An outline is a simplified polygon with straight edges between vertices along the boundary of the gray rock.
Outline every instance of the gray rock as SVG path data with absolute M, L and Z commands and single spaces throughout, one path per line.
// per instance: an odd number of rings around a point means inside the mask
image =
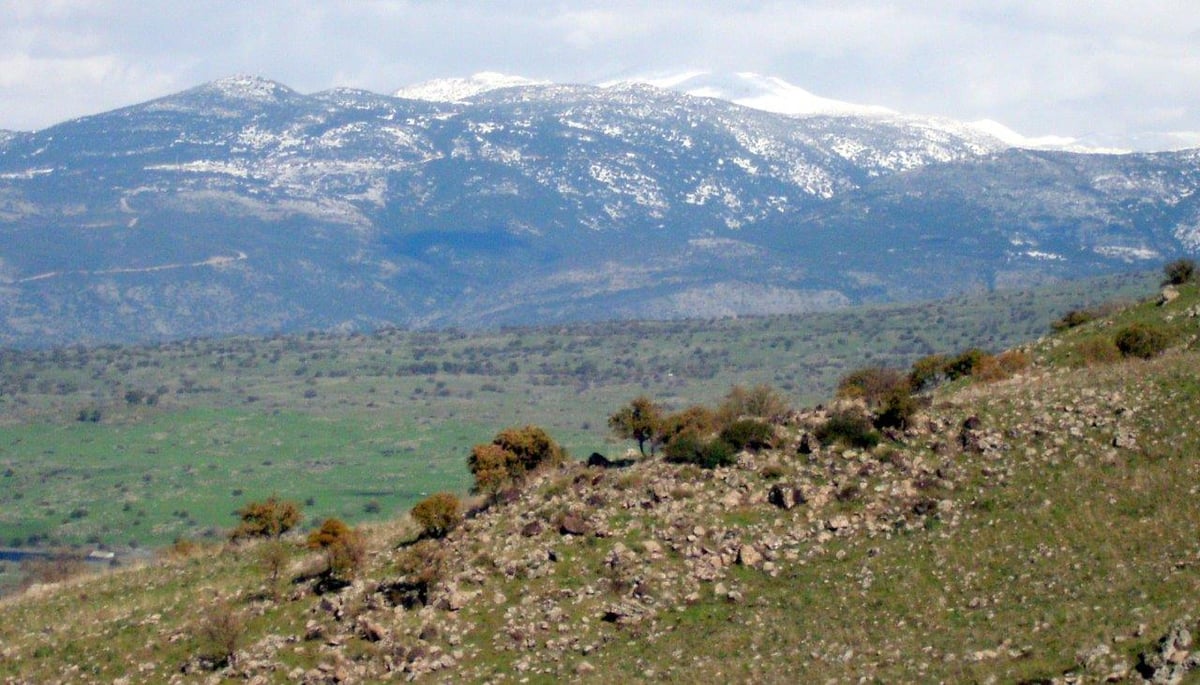
M 568 514 L 563 517 L 559 527 L 560 533 L 579 536 L 588 534 L 591 530 L 591 526 L 581 517 L 575 514 Z
M 1137 448 L 1137 443 L 1136 434 L 1132 431 L 1128 429 L 1118 429 L 1112 441 L 1112 445 L 1120 449 L 1128 449 L 1132 450 Z
M 768 501 L 772 504 L 782 509 L 789 510 L 800 504 L 804 503 L 805 499 L 802 491 L 789 485 L 779 484 L 775 484 L 771 489 L 768 495 Z
M 1168 285 L 1162 288 L 1158 304 L 1160 306 L 1164 306 L 1176 300 L 1180 295 L 1178 289 L 1171 285 Z
M 739 547 L 737 559 L 738 563 L 744 566 L 751 567 L 758 567 L 763 561 L 763 556 L 753 545 L 745 544 Z

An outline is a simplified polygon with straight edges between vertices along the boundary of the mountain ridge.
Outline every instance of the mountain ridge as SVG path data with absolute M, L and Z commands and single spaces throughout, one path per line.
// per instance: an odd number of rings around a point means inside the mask
M 46 344 L 333 327 L 492 325 L 553 321 L 798 311 L 856 302 L 938 297 L 964 288 L 1096 274 L 1194 251 L 1196 164 L 1195 153 L 1088 155 L 1019 152 L 967 128 L 947 129 L 919 120 L 837 116 L 792 117 L 648 86 L 523 85 L 490 90 L 455 103 L 403 99 L 343 88 L 305 96 L 265 78 L 232 77 L 149 102 L 6 138 L 0 146 L 0 343 Z M 248 256 L 233 263 L 151 272 L 156 264 L 199 264 L 234 253 Z M 736 241 L 737 250 L 697 249 L 709 241 Z M 1014 225 L 1017 214 L 1041 228 Z

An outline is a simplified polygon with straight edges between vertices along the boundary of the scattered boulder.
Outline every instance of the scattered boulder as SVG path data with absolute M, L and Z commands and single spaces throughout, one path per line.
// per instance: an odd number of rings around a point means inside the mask
M 379 642 L 387 637 L 387 631 L 369 618 L 364 616 L 359 618 L 357 625 L 357 633 L 364 639 L 370 642 Z
M 800 504 L 805 502 L 803 491 L 790 485 L 776 484 L 771 489 L 768 495 L 768 501 L 772 504 L 782 509 L 789 510 Z
M 1179 290 L 1172 285 L 1167 285 L 1161 289 L 1158 305 L 1160 306 L 1164 306 L 1176 300 L 1180 295 Z
M 826 521 L 826 528 L 831 531 L 837 532 L 838 531 L 844 530 L 850 527 L 850 522 L 847 516 L 843 515 L 836 515 Z
M 1142 653 L 1135 668 L 1145 681 L 1157 685 L 1174 685 L 1182 682 L 1188 673 L 1200 666 L 1200 656 L 1192 653 L 1193 638 L 1188 626 L 1191 621 L 1183 619 L 1173 622 L 1166 635 L 1161 638 L 1153 648 Z
M 1113 439 L 1112 444 L 1115 448 L 1132 450 L 1137 448 L 1137 443 L 1136 434 L 1132 431 L 1128 429 L 1118 429 Z
M 737 559 L 738 563 L 744 566 L 751 567 L 757 567 L 763 563 L 763 556 L 753 545 L 745 544 L 739 547 Z
M 607 606 L 604 611 L 601 618 L 602 621 L 622 625 L 630 624 L 639 622 L 645 617 L 646 611 L 642 606 L 633 602 L 619 602 Z
M 588 534 L 592 529 L 588 522 L 580 516 L 576 514 L 567 514 L 563 516 L 559 526 L 560 533 L 564 535 L 573 535 L 580 536 Z

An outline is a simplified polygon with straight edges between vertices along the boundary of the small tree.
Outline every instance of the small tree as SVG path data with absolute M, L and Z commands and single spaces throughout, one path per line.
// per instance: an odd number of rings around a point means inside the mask
M 244 620 L 227 601 L 219 601 L 204 610 L 195 629 L 195 635 L 198 645 L 198 656 L 213 670 L 229 666 L 245 633 L 246 628 Z
M 516 456 L 521 472 L 513 475 L 519 477 L 542 466 L 558 466 L 565 462 L 567 454 L 542 428 L 531 424 L 520 428 L 514 427 L 503 430 L 494 437 L 492 442 Z
M 472 491 L 489 494 L 495 494 L 511 480 L 510 469 L 517 460 L 515 455 L 496 444 L 488 443 L 474 446 L 468 459 L 468 466 L 475 479 Z
M 1166 277 L 1164 284 L 1181 285 L 1190 282 L 1195 278 L 1196 270 L 1196 264 L 1193 259 L 1182 258 L 1169 263 L 1164 266 L 1164 273 Z
M 439 492 L 423 500 L 413 507 L 410 513 L 412 517 L 422 528 L 422 536 L 426 537 L 439 538 L 444 536 L 458 525 L 463 519 L 462 507 L 459 498 L 450 492 Z
M 628 405 L 620 409 L 608 418 L 608 425 L 619 438 L 637 440 L 639 450 L 643 457 L 646 456 L 645 446 L 648 441 L 651 446 L 650 454 L 654 455 L 656 438 L 660 430 L 662 422 L 662 412 L 660 407 L 644 396 L 639 396 Z
M 361 533 L 337 518 L 329 518 L 324 521 L 319 529 L 312 531 L 306 541 L 310 549 L 325 551 L 329 574 L 348 579 L 353 577 L 365 559 L 366 553 L 365 541 Z
M 279 540 L 273 540 L 263 545 L 258 551 L 258 560 L 260 567 L 267 573 L 269 582 L 273 593 L 277 590 L 278 582 L 284 568 L 287 564 L 291 556 L 289 543 Z
M 235 540 L 253 537 L 267 537 L 277 539 L 297 525 L 302 519 L 299 506 L 295 502 L 282 500 L 272 496 L 261 502 L 251 502 L 236 512 L 242 522 L 231 534 L 231 539 Z

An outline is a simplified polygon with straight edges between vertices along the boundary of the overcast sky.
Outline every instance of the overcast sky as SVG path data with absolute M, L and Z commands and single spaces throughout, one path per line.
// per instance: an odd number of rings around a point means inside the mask
M 995 119 L 1026 135 L 1064 135 L 1092 143 L 1139 149 L 1200 146 L 1200 0 L 860 0 L 768 2 L 726 0 L 439 2 L 372 0 L 189 0 L 0 0 L 0 128 L 27 130 L 157 97 L 232 74 L 264 75 L 306 93 L 346 85 L 386 93 L 415 82 L 488 70 L 562 82 L 591 83 L 627 76 L 694 68 L 773 74 L 822 96 L 920 114 L 939 114 L 965 120 Z

